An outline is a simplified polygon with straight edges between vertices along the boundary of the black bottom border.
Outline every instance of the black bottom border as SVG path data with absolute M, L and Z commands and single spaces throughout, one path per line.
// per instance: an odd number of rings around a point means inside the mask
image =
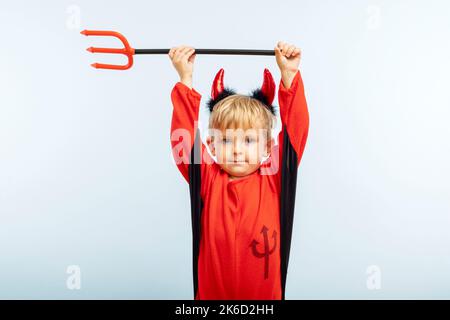
M 308 319 L 321 318 L 327 316 L 338 317 L 354 317 L 360 319 L 375 317 L 383 319 L 393 316 L 430 316 L 432 312 L 443 315 L 447 314 L 450 306 L 450 300 L 286 300 L 282 301 L 264 300 L 206 300 L 202 301 L 184 300 L 0 300 L 0 308 L 3 312 L 10 312 L 14 315 L 19 316 L 25 313 L 35 316 L 54 316 L 60 319 L 76 317 L 83 319 L 87 317 L 100 316 L 102 319 L 107 316 L 116 316 L 126 319 L 231 319 L 300 319 L 304 317 Z

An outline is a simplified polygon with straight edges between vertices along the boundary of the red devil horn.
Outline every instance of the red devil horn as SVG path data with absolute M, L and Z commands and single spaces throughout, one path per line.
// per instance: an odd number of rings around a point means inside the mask
M 270 105 L 271 105 L 274 99 L 276 87 L 274 80 L 271 73 L 270 72 L 266 67 L 264 70 L 264 77 L 263 84 L 261 88 L 262 94 L 266 97 L 269 104 Z
M 213 82 L 211 90 L 211 95 L 212 99 L 216 99 L 219 94 L 223 92 L 224 88 L 224 84 L 223 80 L 224 76 L 224 70 L 222 67 L 217 73 Z

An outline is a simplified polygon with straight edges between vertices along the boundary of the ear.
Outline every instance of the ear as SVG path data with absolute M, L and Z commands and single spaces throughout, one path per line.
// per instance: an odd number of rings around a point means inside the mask
M 269 156 L 271 152 L 273 147 L 275 146 L 275 142 L 274 138 L 272 138 L 267 141 L 266 149 L 267 147 L 265 156 Z
M 206 141 L 209 148 L 213 156 L 216 156 L 215 148 L 213 138 L 211 136 L 207 136 Z

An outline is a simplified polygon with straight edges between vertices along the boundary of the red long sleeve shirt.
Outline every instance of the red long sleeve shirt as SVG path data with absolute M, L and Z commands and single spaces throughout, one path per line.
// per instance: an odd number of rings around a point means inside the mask
M 278 136 L 278 144 L 274 146 L 269 157 L 257 171 L 240 179 L 230 180 L 227 173 L 214 161 L 201 142 L 201 152 L 202 160 L 200 165 L 201 183 L 199 188 L 202 205 L 201 213 L 198 257 L 194 255 L 194 275 L 198 275 L 198 281 L 194 285 L 198 288 L 195 293 L 195 299 L 281 299 L 284 288 L 281 282 L 280 235 L 280 195 L 289 188 L 283 188 L 281 164 L 285 161 L 285 168 L 289 167 L 287 160 L 287 148 L 283 148 L 286 138 L 295 154 L 291 166 L 299 165 L 307 139 L 309 124 L 309 117 L 300 70 L 296 72 L 290 88 L 286 88 L 280 79 L 278 95 L 282 128 Z M 191 89 L 182 83 L 177 81 L 171 93 L 173 112 L 171 127 L 171 138 L 172 150 L 178 169 L 189 184 L 189 164 L 195 136 L 198 132 L 196 126 L 198 118 L 201 96 L 195 89 Z M 289 255 L 290 237 L 289 233 L 287 248 L 287 260 Z M 292 215 L 288 220 L 292 229 Z M 283 272 L 287 273 L 287 261 Z M 291 210 L 293 215 L 293 204 Z

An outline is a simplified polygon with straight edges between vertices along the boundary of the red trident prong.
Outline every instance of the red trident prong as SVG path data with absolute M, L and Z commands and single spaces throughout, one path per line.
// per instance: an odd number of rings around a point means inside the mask
M 93 67 L 99 69 L 106 69 L 125 70 L 130 68 L 133 64 L 133 56 L 135 53 L 135 49 L 130 46 L 126 38 L 121 34 L 117 32 L 113 31 L 86 30 L 85 30 L 84 30 L 79 33 L 88 36 L 112 36 L 118 38 L 123 44 L 125 48 L 102 48 L 90 47 L 86 50 L 92 53 L 105 53 L 122 54 L 128 56 L 128 63 L 125 65 L 114 65 L 110 64 L 94 63 L 90 65 Z

